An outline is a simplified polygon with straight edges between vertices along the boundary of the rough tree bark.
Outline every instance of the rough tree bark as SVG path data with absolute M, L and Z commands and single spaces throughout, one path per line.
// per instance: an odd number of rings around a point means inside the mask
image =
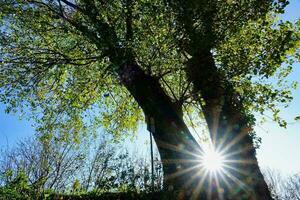
M 253 126 L 250 116 L 244 112 L 242 100 L 235 91 L 229 80 L 222 76 L 215 64 L 211 53 L 208 49 L 206 52 L 200 52 L 192 57 L 187 64 L 187 74 L 188 78 L 193 84 L 194 92 L 200 95 L 202 99 L 198 99 L 201 103 L 205 118 L 207 122 L 212 140 L 216 148 L 220 150 L 225 150 L 228 156 L 228 160 L 234 161 L 226 164 L 233 168 L 227 170 L 234 176 L 230 178 L 228 175 L 226 178 L 230 184 L 231 189 L 227 187 L 225 181 L 221 184 L 226 193 L 235 193 L 239 199 L 253 199 L 268 200 L 272 199 L 266 183 L 260 170 L 258 164 L 256 157 L 256 153 L 251 134 Z
M 128 89 L 143 110 L 145 115 L 154 119 L 155 127 L 155 131 L 153 135 L 156 143 L 163 163 L 164 183 L 165 188 L 169 190 L 181 190 L 183 189 L 187 191 L 196 180 L 190 177 L 199 170 L 196 166 L 197 164 L 197 154 L 198 156 L 201 148 L 189 131 L 182 118 L 182 113 L 176 104 L 172 102 L 161 87 L 157 79 L 147 74 L 136 64 L 125 64 L 119 69 L 118 73 L 124 86 Z
M 165 187 L 169 189 L 183 189 L 188 187 L 187 183 L 191 184 L 191 178 L 199 169 L 192 167 L 196 166 L 194 153 L 199 154 L 200 148 L 183 121 L 181 112 L 178 108 L 165 93 L 159 84 L 158 80 L 146 74 L 138 65 L 133 62 L 128 62 L 119 67 L 118 74 L 123 84 L 133 96 L 143 110 L 145 115 L 154 119 L 155 125 L 155 132 L 153 135 L 159 151 L 163 164 L 164 177 Z M 232 141 L 233 138 L 241 138 L 230 148 L 239 150 L 243 147 L 248 146 L 250 150 L 236 154 L 235 158 L 240 157 L 246 160 L 250 159 L 254 161 L 244 166 L 247 175 L 238 175 L 246 179 L 252 177 L 252 184 L 249 184 L 254 191 L 253 193 L 261 199 L 271 199 L 267 187 L 259 170 L 255 156 L 255 150 L 248 132 L 247 121 L 241 112 L 241 107 L 235 105 L 236 101 L 231 102 L 234 93 L 225 93 L 233 90 L 228 86 L 224 87 L 219 76 L 210 54 L 206 55 L 201 53 L 190 60 L 188 74 L 190 79 L 194 85 L 196 90 L 201 91 L 202 96 L 206 104 L 203 108 L 211 133 L 215 133 L 220 139 L 215 141 L 223 141 L 223 135 L 231 136 L 225 141 Z M 134 60 L 131 51 L 125 52 L 117 46 L 112 45 L 104 54 L 109 56 L 112 62 L 118 65 L 123 58 L 118 55 L 125 55 L 126 59 L 130 61 Z M 117 44 L 115 31 L 107 24 L 105 27 L 109 33 L 107 40 L 113 44 Z M 132 38 L 131 21 L 130 11 L 126 20 L 127 32 L 126 37 L 128 41 Z M 188 15 L 183 18 L 184 20 L 183 24 L 187 25 L 186 29 L 190 29 L 191 19 Z M 196 34 L 193 34 L 192 40 L 196 46 L 196 48 L 190 47 L 197 50 L 197 44 L 201 44 Z M 93 12 L 88 12 L 87 15 L 98 24 Z M 95 39 L 95 44 L 101 49 L 101 44 Z M 235 164 L 239 170 L 242 164 Z M 85 30 L 80 30 L 85 34 L 87 34 Z M 230 131 L 230 134 L 224 134 Z M 203 74 L 196 72 L 204 72 Z M 194 183 L 198 182 L 195 179 Z M 215 116 L 219 113 L 218 117 Z

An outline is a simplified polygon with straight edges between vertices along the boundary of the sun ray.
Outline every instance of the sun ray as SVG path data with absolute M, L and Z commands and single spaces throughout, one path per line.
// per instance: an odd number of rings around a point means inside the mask
M 209 198 L 217 198 L 222 199 L 224 192 L 232 188 L 232 184 L 237 186 L 235 189 L 247 191 L 247 184 L 243 183 L 243 181 L 238 178 L 240 173 L 242 176 L 247 175 L 247 172 L 238 166 L 244 166 L 241 164 L 252 164 L 258 162 L 255 160 L 241 160 L 239 154 L 244 153 L 252 149 L 249 145 L 236 150 L 232 150 L 235 144 L 244 138 L 245 134 L 241 133 L 225 146 L 221 148 L 216 148 L 214 142 L 210 139 L 206 145 L 201 145 L 201 149 L 196 152 L 187 150 L 184 145 L 174 145 L 164 142 L 157 142 L 161 147 L 173 151 L 181 153 L 183 159 L 166 159 L 162 161 L 166 164 L 175 164 L 179 167 L 175 173 L 168 175 L 167 179 L 176 178 L 185 174 L 191 174 L 191 178 L 184 183 L 184 187 L 187 188 L 191 185 L 197 184 L 192 191 L 192 199 L 198 199 L 199 195 L 202 196 L 203 187 L 207 187 L 205 195 Z M 183 158 L 187 155 L 187 159 Z
M 228 188 L 230 188 L 230 184 L 227 180 L 227 178 L 226 178 L 224 173 L 222 169 L 221 173 L 218 174 L 221 176 L 222 180 L 225 184 L 227 187 Z
M 255 164 L 258 162 L 256 160 L 250 159 L 244 160 L 246 159 L 230 159 L 232 160 L 227 160 L 223 162 L 226 163 L 233 163 L 248 164 Z
M 220 111 L 221 110 L 215 109 L 213 111 L 212 109 L 212 114 L 211 119 L 214 119 L 212 120 L 211 129 L 211 141 L 214 146 L 216 145 L 217 133 L 219 125 Z
M 219 171 L 223 166 L 224 161 L 224 156 L 218 152 L 214 150 L 215 149 L 211 147 L 207 147 L 204 151 L 204 154 L 200 156 L 200 160 L 202 167 L 203 167 L 207 170 L 211 172 L 214 171 Z
M 213 174 L 215 175 L 215 180 L 217 189 L 218 197 L 219 199 L 223 199 L 223 195 L 224 191 L 222 187 L 221 187 L 219 182 L 219 178 L 217 176 L 221 173 L 216 174 L 218 173 Z
M 163 162 L 166 164 L 176 164 L 174 163 L 179 164 L 186 164 L 195 163 L 200 164 L 198 163 L 200 162 L 195 159 L 163 159 Z
M 211 199 L 212 193 L 212 172 L 210 172 L 209 175 L 209 181 L 208 194 L 207 193 L 208 199 Z
M 204 173 L 201 178 L 199 182 L 195 188 L 192 194 L 192 198 L 190 199 L 198 199 L 198 196 L 201 191 L 202 188 L 207 177 L 208 173 L 208 171 L 204 171 Z
M 247 129 L 243 130 L 232 139 L 230 143 L 229 143 L 224 146 L 225 145 L 220 146 L 222 145 L 218 145 L 218 148 L 222 149 L 224 151 L 229 151 L 231 148 L 233 146 L 238 142 L 248 135 L 248 131 L 245 130 Z M 222 144 L 226 141 L 224 140 L 223 140 Z
M 224 156 L 229 157 L 245 152 L 246 152 L 252 149 L 253 148 L 249 145 L 246 146 L 237 150 L 233 151 L 232 150 L 230 151 L 229 152 L 224 149 L 220 150 L 219 152 L 222 154 L 224 154 Z
M 195 179 L 201 177 L 206 176 L 206 174 L 207 172 L 200 168 L 196 173 L 196 174 L 193 175 L 184 185 L 185 188 L 189 187 Z
M 209 141 L 206 145 L 202 145 L 203 147 L 203 153 L 200 155 L 198 157 L 200 163 L 198 166 L 200 171 L 195 175 L 197 176 L 201 175 L 201 178 L 199 178 L 199 182 L 192 195 L 193 199 L 197 199 L 198 196 L 204 184 L 208 186 L 206 194 L 207 198 L 217 198 L 222 199 L 225 191 L 231 190 L 233 185 L 235 185 L 238 193 L 238 190 L 249 191 L 248 185 L 242 181 L 244 180 L 237 177 L 248 175 L 247 171 L 242 168 L 243 164 L 245 165 L 249 164 L 250 165 L 257 162 L 256 160 L 249 160 L 240 159 L 238 154 L 244 153 L 252 149 L 248 146 L 246 146 L 241 149 L 236 150 L 232 152 L 230 147 L 224 149 L 220 149 L 214 148 L 213 142 Z M 240 136 L 230 143 L 230 146 L 233 146 L 235 142 L 239 141 L 244 137 L 240 135 Z M 188 182 L 190 183 L 196 178 L 194 177 Z
M 229 165 L 224 164 L 224 168 L 230 169 L 235 171 L 239 173 L 244 175 L 248 175 L 249 174 L 245 171 L 247 170 L 238 169 L 235 167 L 233 167 Z
M 224 171 L 223 169 L 225 175 L 230 179 L 237 185 L 241 187 L 240 188 L 246 192 L 250 190 L 249 189 L 246 184 L 241 181 L 231 174 L 231 173 L 224 169 Z
M 167 176 L 166 179 L 170 179 L 175 178 L 189 172 L 198 168 L 199 168 L 199 165 L 194 165 L 194 166 L 181 170 L 178 171 Z
M 216 149 L 219 150 L 223 149 L 224 142 L 225 144 L 231 134 L 230 133 L 232 132 L 233 128 L 232 126 L 228 126 L 226 130 L 224 131 L 221 139 L 219 139 L 218 144 L 217 146 L 216 144 Z
M 181 145 L 174 145 L 166 142 L 160 141 L 156 141 L 157 145 L 161 147 L 162 148 L 167 149 L 173 151 L 179 152 L 184 154 L 189 155 L 195 158 L 196 158 L 201 154 L 203 153 L 203 150 L 198 148 L 192 148 L 194 149 L 198 149 L 198 151 L 193 151 L 193 152 L 183 148 L 185 147 Z

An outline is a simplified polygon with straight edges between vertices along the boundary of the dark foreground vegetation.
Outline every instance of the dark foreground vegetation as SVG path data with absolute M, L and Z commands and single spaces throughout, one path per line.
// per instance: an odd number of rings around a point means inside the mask
M 150 171 L 150 164 L 142 153 L 133 150 L 132 154 L 124 147 L 108 138 L 96 139 L 101 142 L 95 142 L 96 138 L 92 137 L 78 144 L 71 142 L 54 139 L 46 143 L 40 137 L 25 139 L 12 148 L 2 149 L 0 156 L 0 200 L 32 200 L 38 199 L 91 200 L 95 199 L 100 200 L 121 199 L 178 199 L 178 197 L 184 198 L 180 192 L 170 192 L 162 190 L 162 173 L 161 164 L 157 154 L 155 154 L 154 163 L 153 186 L 151 181 L 152 175 Z
M 53 139 L 48 144 L 38 138 L 29 138 L 19 142 L 14 148 L 6 148 L 1 150 L 0 159 L 0 200 L 33 200 L 37 199 L 78 200 L 105 200 L 116 199 L 120 200 L 131 199 L 151 199 L 155 200 L 166 199 L 186 199 L 183 193 L 179 191 L 164 191 L 162 184 L 163 180 L 161 164 L 157 155 L 155 156 L 154 163 L 153 186 L 151 180 L 151 175 L 150 164 L 142 153 L 135 150 L 131 153 L 124 147 L 108 138 L 97 138 L 91 137 L 78 144 L 75 144 L 71 142 Z M 269 169 L 264 171 L 264 175 L 274 199 L 283 200 L 296 200 L 300 199 L 300 175 L 294 175 L 287 178 L 283 178 L 280 173 L 274 170 Z M 204 200 L 204 194 L 197 197 Z
M 79 144 L 75 144 L 71 142 L 54 139 L 46 142 L 38 137 L 26 139 L 18 143 L 15 147 L 3 149 L 0 156 L 0 199 L 55 199 L 62 197 L 69 199 L 92 199 L 96 197 L 107 199 L 120 196 L 126 198 L 130 197 L 134 198 L 138 195 L 142 198 L 150 191 L 157 191 L 162 189 L 162 173 L 161 164 L 157 155 L 155 155 L 154 164 L 153 183 L 149 163 L 148 156 L 134 150 L 130 153 L 129 150 L 107 138 L 97 139 L 98 142 L 94 142 L 95 137 L 90 137 Z
M 141 193 L 133 192 L 124 192 L 104 193 L 90 192 L 78 194 L 58 194 L 50 191 L 42 195 L 41 197 L 37 198 L 34 194 L 23 196 L 24 195 L 19 193 L 19 194 L 14 191 L 12 191 L 4 190 L 0 192 L 5 192 L 4 194 L 0 193 L 1 195 L 0 199 L 3 200 L 21 200 L 26 199 L 30 200 L 33 199 L 66 200 L 115 200 L 113 199 L 123 200 L 134 199 L 147 200 L 151 199 L 152 200 L 158 200 L 179 199 L 177 198 L 181 195 L 177 192 L 155 192 L 151 193 L 147 192 L 139 192 Z
M 83 190 L 80 188 L 74 188 L 71 191 L 64 193 L 55 192 L 54 190 L 45 190 L 38 195 L 32 185 L 28 185 L 28 183 L 25 176 L 19 175 L 17 179 L 7 185 L 0 187 L 0 200 L 32 200 L 36 199 L 51 200 L 129 200 L 133 199 L 148 200 L 158 200 L 181 199 L 187 199 L 185 195 L 179 191 L 175 192 L 165 191 L 162 190 L 158 191 L 147 191 L 145 190 L 141 191 L 128 189 L 125 191 L 101 191 L 93 190 L 88 192 Z M 272 195 L 275 200 L 298 200 L 300 196 L 300 192 L 299 188 L 300 184 L 300 175 L 295 175 L 287 178 L 285 182 L 276 182 L 280 180 L 274 180 L 274 176 L 279 174 L 272 174 L 272 176 L 268 177 L 268 182 Z M 207 199 L 204 193 L 197 198 L 203 200 Z

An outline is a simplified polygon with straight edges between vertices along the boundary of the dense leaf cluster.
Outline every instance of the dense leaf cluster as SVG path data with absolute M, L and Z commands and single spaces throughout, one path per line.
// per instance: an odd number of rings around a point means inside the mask
M 134 1 L 68 1 L 62 0 L 52 1 L 33 1 L 5 0 L 0 2 L 1 10 L 1 49 L 0 76 L 1 99 L 7 106 L 8 112 L 21 108 L 25 111 L 29 109 L 36 119 L 38 131 L 49 134 L 56 132 L 72 134 L 76 140 L 78 133 L 96 129 L 100 126 L 119 136 L 124 132 L 131 132 L 136 130 L 138 123 L 142 118 L 139 107 L 123 87 L 116 75 L 119 66 L 133 56 L 146 72 L 157 78 L 169 96 L 175 101 L 183 102 L 189 108 L 185 110 L 197 110 L 201 117 L 201 110 L 193 98 L 192 86 L 187 79 L 185 73 L 185 62 L 199 49 L 210 49 L 213 53 L 219 69 L 232 83 L 236 91 L 243 99 L 248 110 L 263 112 L 270 109 L 274 114 L 274 120 L 285 126 L 278 116 L 277 104 L 287 104 L 291 99 L 290 89 L 284 80 L 291 70 L 291 65 L 295 59 L 299 59 L 299 24 L 278 21 L 277 17 L 289 1 L 205 1 L 150 1 L 146 0 Z M 124 18 L 131 20 L 130 29 Z M 269 82 L 270 78 L 275 80 L 279 83 Z M 182 11 L 190 8 L 190 12 Z

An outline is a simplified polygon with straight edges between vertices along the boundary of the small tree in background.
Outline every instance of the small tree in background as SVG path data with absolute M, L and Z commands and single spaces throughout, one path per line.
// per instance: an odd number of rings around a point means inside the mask
M 74 144 L 56 141 L 52 140 L 47 143 L 40 141 L 39 138 L 30 138 L 19 142 L 14 148 L 3 150 L 0 160 L 0 173 L 4 174 L 8 172 L 13 172 L 13 176 L 18 176 L 20 171 L 27 177 L 28 183 L 34 191 L 37 196 L 41 194 L 47 189 L 58 191 L 64 190 L 74 178 L 83 162 L 84 156 L 82 152 L 74 150 Z M 2 185 L 7 185 L 9 184 L 6 179 L 1 179 Z
M 284 192 L 283 199 L 288 200 L 300 200 L 300 173 L 293 175 L 287 178 L 284 185 Z
M 294 174 L 287 176 L 283 176 L 280 172 L 280 171 L 268 168 L 263 171 L 264 175 L 265 178 L 271 192 L 273 198 L 277 200 L 299 200 L 300 198 L 300 178 L 299 173 Z
M 47 145 L 38 138 L 29 138 L 19 142 L 13 149 L 3 149 L 0 158 L 0 175 L 1 194 L 7 193 L 7 197 L 13 198 L 12 192 L 21 195 L 26 195 L 30 198 L 40 198 L 50 192 L 60 193 L 81 194 L 92 192 L 99 194 L 107 192 L 115 192 L 120 191 L 124 192 L 155 191 L 162 189 L 162 167 L 157 155 L 155 158 L 155 169 L 154 173 L 155 183 L 155 188 L 152 188 L 151 182 L 150 163 L 140 154 L 136 152 L 129 154 L 127 149 L 105 137 L 94 141 L 94 137 L 91 137 L 87 144 L 81 143 L 76 145 L 54 139 L 53 141 L 48 141 Z

